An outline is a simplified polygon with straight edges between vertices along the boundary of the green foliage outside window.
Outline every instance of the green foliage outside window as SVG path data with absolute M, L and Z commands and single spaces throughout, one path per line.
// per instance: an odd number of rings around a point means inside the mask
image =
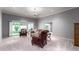
M 14 30 L 15 28 L 15 32 L 18 32 L 20 26 L 16 25 L 15 24 Z

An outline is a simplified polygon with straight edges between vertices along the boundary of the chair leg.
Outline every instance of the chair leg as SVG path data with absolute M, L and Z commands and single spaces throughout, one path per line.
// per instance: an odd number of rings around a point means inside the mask
M 43 44 L 40 44 L 40 47 L 43 48 L 44 47 Z
M 33 42 L 32 45 L 33 47 Z

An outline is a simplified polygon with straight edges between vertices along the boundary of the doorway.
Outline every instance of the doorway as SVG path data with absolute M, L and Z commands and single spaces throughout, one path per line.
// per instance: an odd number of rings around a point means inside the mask
M 74 26 L 74 44 L 75 46 L 79 46 L 79 23 L 75 23 Z

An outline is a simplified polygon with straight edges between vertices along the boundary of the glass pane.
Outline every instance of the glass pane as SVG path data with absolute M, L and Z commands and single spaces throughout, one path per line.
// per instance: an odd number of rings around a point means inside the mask
M 28 26 L 28 30 L 33 29 L 34 29 L 34 24 L 33 23 L 29 23 Z
M 50 30 L 50 24 L 44 24 L 44 29 L 51 31 Z
M 10 27 L 9 36 L 18 36 L 20 31 L 22 28 L 26 28 L 27 30 L 27 27 L 25 23 L 21 22 L 10 22 L 9 25 Z

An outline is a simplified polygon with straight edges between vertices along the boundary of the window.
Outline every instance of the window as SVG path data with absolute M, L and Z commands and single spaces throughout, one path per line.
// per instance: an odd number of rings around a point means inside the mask
M 34 29 L 34 24 L 33 23 L 29 23 L 28 26 L 28 30 L 33 29 Z
M 52 23 L 44 23 L 43 25 L 43 29 L 47 30 L 52 31 Z
M 50 30 L 50 24 L 44 24 L 44 29 L 51 31 Z
M 9 36 L 18 36 L 20 31 L 22 28 L 26 28 L 27 30 L 27 26 L 26 23 L 18 21 L 12 21 L 14 22 L 9 22 Z

